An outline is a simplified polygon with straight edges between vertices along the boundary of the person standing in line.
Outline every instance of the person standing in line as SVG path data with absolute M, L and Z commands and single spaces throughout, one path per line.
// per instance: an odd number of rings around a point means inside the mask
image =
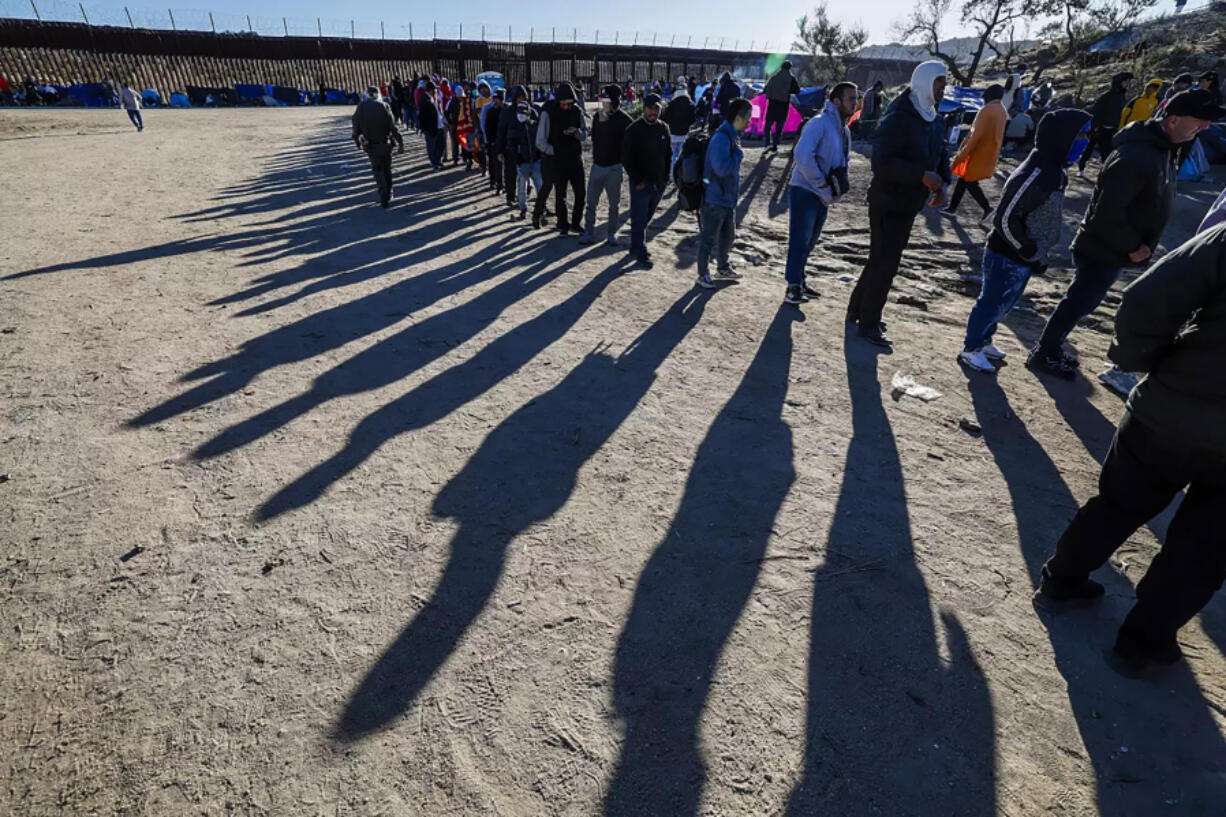
M 631 229 L 630 254 L 641 267 L 651 269 L 652 263 L 647 247 L 647 230 L 661 199 L 668 179 L 671 150 L 669 130 L 660 120 L 661 100 L 657 94 L 649 93 L 643 97 L 643 114 L 626 129 L 622 147 L 622 161 L 630 186 Z
M 138 132 L 143 131 L 143 120 L 141 112 L 141 96 L 127 84 L 124 84 L 120 97 L 121 105 Z
M 799 305 L 820 294 L 807 285 L 805 273 L 807 259 L 820 238 L 830 208 L 850 189 L 849 173 L 850 134 L 847 123 L 856 110 L 858 90 L 853 83 L 841 82 L 832 89 L 821 112 L 806 123 L 793 151 L 795 165 L 789 184 L 789 238 L 785 272 L 786 283 L 785 302 Z
M 996 373 L 995 363 L 1006 355 L 992 342 L 998 323 L 1019 301 L 1031 276 L 1047 269 L 1049 251 L 1060 241 L 1063 221 L 1063 201 L 1068 180 L 1065 168 L 1076 162 L 1088 147 L 1091 122 L 1089 113 L 1075 109 L 1062 109 L 1050 112 L 1039 121 L 1034 148 L 1010 176 L 1003 187 L 1000 203 L 996 210 L 983 255 L 981 292 L 968 317 L 964 347 L 958 361 L 973 371 Z
M 532 184 L 539 200 L 543 190 L 540 154 L 537 147 L 538 115 L 525 95 L 519 97 L 514 117 L 509 117 L 505 133 L 503 154 L 508 165 L 516 168 L 517 186 L 517 197 L 520 220 L 526 218 L 528 205 L 528 184 Z
M 1122 129 L 1133 122 L 1145 121 L 1153 117 L 1160 103 L 1160 92 L 1163 84 L 1162 80 L 1154 78 L 1149 81 L 1141 95 L 1130 100 L 1122 111 L 1119 128 Z
M 679 84 L 678 90 L 672 99 L 665 106 L 660 118 L 668 127 L 670 131 L 671 157 L 670 168 L 675 165 L 690 131 L 695 121 L 695 106 L 685 87 Z
M 741 97 L 741 89 L 729 72 L 724 72 L 720 79 L 714 99 L 711 131 L 714 132 L 723 122 L 728 120 L 727 107 L 734 99 Z
M 1164 103 L 1180 92 L 1190 89 L 1195 83 L 1192 74 L 1184 72 L 1177 76 L 1170 87 L 1163 96 Z
M 1212 95 L 1213 101 L 1217 104 L 1222 104 L 1222 96 L 1219 84 L 1219 78 L 1216 71 L 1209 70 L 1203 73 L 1199 78 L 1197 85 L 1199 89 L 1207 91 Z
M 765 117 L 765 135 L 769 144 L 767 151 L 777 152 L 791 106 L 791 97 L 800 92 L 800 86 L 792 71 L 792 65 L 790 61 L 785 60 L 777 71 L 767 81 L 764 92 L 768 101 Z
M 404 152 L 404 145 L 389 104 L 382 100 L 379 88 L 372 86 L 367 89 L 367 98 L 358 105 L 352 117 L 352 135 L 356 146 L 368 154 L 377 186 L 380 204 L 385 210 L 390 204 L 393 183 L 392 174 L 391 141 L 398 145 L 400 154 Z
M 475 131 L 477 138 L 477 143 L 475 148 L 472 152 L 478 164 L 482 175 L 486 174 L 488 169 L 488 147 L 482 125 L 484 110 L 493 103 L 494 97 L 492 86 L 484 79 L 477 83 L 477 90 L 472 99 L 472 108 L 476 124 Z
M 458 165 L 461 158 L 461 148 L 458 129 L 464 99 L 466 95 L 462 85 L 454 91 L 448 100 L 446 93 L 442 94 L 445 100 L 443 110 L 451 146 L 451 157 L 453 166 Z
M 1101 160 L 1105 163 L 1112 150 L 1112 141 L 1117 130 L 1122 113 L 1127 101 L 1127 88 L 1134 76 L 1128 72 L 1117 72 L 1112 78 L 1109 89 L 1097 98 L 1092 107 L 1093 127 L 1090 149 L 1084 153 L 1079 163 L 1078 178 L 1084 178 L 1084 172 L 1094 150 L 1098 150 Z
M 439 107 L 440 101 L 434 81 L 427 80 L 422 89 L 423 93 L 419 96 L 418 113 L 418 123 L 425 140 L 425 146 L 429 163 L 435 171 L 442 171 L 446 146 L 447 125 Z
M 969 192 L 982 211 L 982 218 L 986 220 L 992 211 L 991 205 L 978 183 L 995 175 L 1009 117 L 1002 103 L 1004 88 L 998 84 L 992 84 L 983 93 L 985 104 L 975 116 L 970 133 L 961 146 L 952 162 L 952 174 L 959 177 L 948 205 L 940 214 L 955 218 L 964 193 Z
M 582 158 L 582 145 L 587 136 L 586 116 L 578 107 L 574 90 L 570 83 L 564 82 L 557 87 L 553 99 L 545 105 L 539 117 L 536 141 L 536 146 L 541 155 L 542 172 L 544 185 L 536 199 L 533 215 L 533 228 L 540 228 L 549 192 L 554 191 L 556 204 L 558 232 L 563 236 L 570 231 L 581 232 L 580 222 L 584 206 L 584 168 Z M 566 186 L 571 188 L 574 200 L 572 218 L 567 221 Z
M 1183 655 L 1176 638 L 1180 629 L 1206 606 L 1226 578 L 1226 560 L 1219 518 L 1226 503 L 1226 227 L 1219 225 L 1180 246 L 1129 286 L 1123 294 L 1108 355 L 1122 369 L 1146 374 L 1128 397 L 1127 408 L 1102 467 L 1098 493 L 1078 510 L 1043 569 L 1034 604 L 1054 612 L 1092 603 L 1104 595 L 1104 586 L 1089 578 L 1142 524 L 1161 513 L 1181 491 L 1187 491 L 1170 523 L 1164 543 L 1136 587 L 1136 602 L 1120 626 L 1113 648 L 1105 654 L 1112 668 L 1129 678 L 1147 677 L 1179 663 Z
M 939 206 L 944 203 L 950 175 L 944 124 L 937 111 L 947 83 L 947 69 L 944 62 L 924 61 L 914 69 L 910 86 L 892 102 L 879 125 L 871 162 L 873 177 L 868 190 L 870 235 L 869 257 L 849 300 L 847 322 L 856 325 L 859 337 L 885 349 L 893 346 L 880 319 L 916 217 L 926 205 Z
M 704 199 L 700 214 L 700 231 L 697 246 L 698 285 L 708 290 L 716 287 L 709 270 L 710 255 L 714 249 L 717 262 L 717 278 L 726 281 L 739 280 L 742 276 L 734 271 L 730 264 L 729 256 L 735 237 L 736 216 L 735 209 L 739 196 L 741 163 L 744 156 L 739 137 L 748 126 L 752 113 L 752 106 L 748 100 L 738 97 L 727 103 L 723 109 L 725 118 L 708 144 L 703 171 Z
M 596 208 L 603 193 L 608 203 L 608 217 L 606 235 L 606 245 L 617 246 L 616 234 L 619 221 L 619 206 L 624 174 L 622 163 L 623 148 L 626 131 L 632 123 L 630 116 L 619 108 L 621 91 L 619 86 L 611 84 L 604 87 L 600 97 L 601 111 L 594 117 L 590 130 L 592 145 L 592 167 L 588 182 L 584 230 L 579 240 L 583 244 L 595 243 Z
M 502 88 L 493 91 L 491 103 L 483 107 L 480 117 L 480 141 L 487 158 L 488 172 L 488 189 L 496 195 L 503 194 L 505 177 L 502 166 L 502 160 L 497 145 L 497 135 L 499 123 L 502 117 L 508 114 L 504 106 L 505 92 Z
M 531 108 L 530 96 L 526 88 L 521 85 L 511 88 L 507 109 L 499 120 L 497 131 L 494 137 L 496 150 L 503 157 L 505 191 L 507 207 L 515 207 L 517 196 L 518 162 L 508 158 L 507 132 L 515 123 L 520 102 L 525 103 Z
M 394 76 L 389 87 L 389 100 L 393 115 L 398 123 L 402 121 L 403 111 L 403 101 L 405 94 L 405 89 L 404 85 L 398 76 Z
M 880 118 L 884 100 L 883 81 L 877 80 L 865 94 L 862 102 L 861 113 L 858 123 L 860 137 L 864 139 L 872 139 L 878 122 Z
M 1053 312 L 1026 363 L 1032 369 L 1068 379 L 1075 379 L 1078 360 L 1063 351 L 1063 344 L 1078 322 L 1096 309 L 1126 266 L 1145 266 L 1155 251 L 1174 207 L 1179 146 L 1190 141 L 1226 112 L 1206 90 L 1189 90 L 1171 99 L 1162 118 L 1132 123 L 1114 138 L 1115 147 L 1101 171 L 1085 216 L 1071 246 L 1076 273 L 1066 293 Z

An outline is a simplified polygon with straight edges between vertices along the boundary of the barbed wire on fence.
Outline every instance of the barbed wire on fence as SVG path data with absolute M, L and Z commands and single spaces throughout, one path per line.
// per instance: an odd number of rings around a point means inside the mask
M 171 31 L 198 31 L 219 33 L 243 33 L 274 37 L 346 38 L 370 40 L 460 40 L 493 42 L 572 43 L 611 45 L 666 46 L 672 48 L 770 52 L 772 45 L 786 48 L 788 44 L 747 38 L 613 29 L 589 29 L 576 27 L 504 25 L 481 23 L 451 23 L 432 21 L 393 22 L 352 19 L 347 20 L 217 13 L 198 9 L 153 9 L 142 7 L 106 5 L 77 0 L 0 0 L 0 18 L 20 19 Z

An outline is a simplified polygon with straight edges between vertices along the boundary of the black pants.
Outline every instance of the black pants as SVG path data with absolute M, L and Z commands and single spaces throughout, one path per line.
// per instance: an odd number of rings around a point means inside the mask
M 488 160 L 488 167 L 489 189 L 498 193 L 502 191 L 504 183 L 504 173 L 501 162 L 501 156 L 490 151 L 487 156 Z
M 1169 527 L 1165 543 L 1136 588 L 1137 602 L 1120 629 L 1119 640 L 1135 647 L 1168 647 L 1174 643 L 1177 631 L 1208 603 L 1226 577 L 1226 537 L 1221 528 L 1222 509 L 1226 506 L 1226 454 L 1189 447 L 1158 432 L 1128 414 L 1120 424 L 1100 475 L 1099 492 L 1077 512 L 1044 570 L 1055 579 L 1081 579 L 1100 566 L 1143 524 L 1164 510 L 1185 485 L 1188 490 Z
M 873 331 L 880 322 L 883 310 L 911 232 L 916 213 L 888 211 L 878 205 L 869 203 L 870 247 L 868 261 L 851 295 L 848 308 L 848 318 L 857 321 L 863 331 Z
M 514 159 L 508 160 L 506 156 L 502 157 L 504 168 L 504 181 L 506 200 L 509 205 L 515 205 L 517 198 L 517 163 Z
M 787 101 L 769 100 L 765 117 L 765 128 L 764 135 L 775 148 L 780 143 L 790 106 Z
M 550 156 L 542 156 L 543 188 L 536 197 L 533 219 L 540 219 L 544 213 L 550 190 L 554 191 L 557 223 L 560 230 L 571 226 L 580 227 L 585 202 L 584 169 L 581 157 L 561 158 Z M 566 188 L 569 185 L 573 193 L 573 217 L 568 224 L 566 206 Z
M 980 206 L 985 213 L 991 210 L 991 206 L 985 194 L 980 186 L 979 182 L 968 182 L 960 178 L 956 184 L 948 208 L 950 212 L 956 211 L 965 193 L 969 192 L 971 196 Z
M 1116 132 L 1116 128 L 1104 127 L 1096 127 L 1091 131 L 1090 140 L 1079 162 L 1079 169 L 1084 171 L 1095 149 L 1099 151 L 1101 158 L 1104 162 L 1111 152 L 1113 148 L 1112 140 Z
M 368 147 L 368 154 L 377 187 L 380 203 L 385 207 L 389 204 L 392 193 L 392 149 L 390 144 L 385 143 L 380 145 L 373 144 Z

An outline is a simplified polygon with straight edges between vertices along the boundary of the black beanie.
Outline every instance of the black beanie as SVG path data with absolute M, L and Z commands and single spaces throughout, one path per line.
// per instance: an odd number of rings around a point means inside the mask
M 1004 87 L 999 84 L 992 84 L 987 87 L 983 94 L 983 99 L 985 103 L 995 100 L 1002 100 L 1005 93 Z
M 615 103 L 621 99 L 622 90 L 617 84 L 609 84 L 602 87 L 601 92 L 601 96 L 607 98 Z
M 562 82 L 557 88 L 555 92 L 555 98 L 559 101 L 569 100 L 573 102 L 576 98 L 574 90 L 570 83 L 566 82 Z

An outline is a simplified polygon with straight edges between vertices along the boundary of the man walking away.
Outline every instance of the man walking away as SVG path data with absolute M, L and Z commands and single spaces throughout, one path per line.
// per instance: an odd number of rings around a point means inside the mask
M 1216 119 L 1226 115 L 1226 109 L 1214 102 L 1209 91 L 1189 90 L 1171 99 L 1162 118 L 1130 124 L 1114 138 L 1115 148 L 1102 169 L 1085 216 L 1071 247 L 1076 272 L 1068 290 L 1053 312 L 1026 364 L 1033 369 L 1073 380 L 1078 362 L 1063 351 L 1064 342 L 1078 322 L 1097 308 L 1125 266 L 1144 266 L 1157 248 L 1175 202 L 1178 146 L 1192 140 Z
M 1009 116 L 1002 103 L 1005 88 L 997 83 L 986 88 L 983 97 L 985 103 L 974 119 L 970 133 L 958 151 L 952 163 L 952 174 L 959 177 L 948 206 L 940 211 L 943 216 L 955 217 L 964 193 L 969 192 L 981 209 L 983 219 L 987 218 L 993 208 L 978 183 L 995 175 Z
M 502 88 L 492 91 L 492 102 L 483 107 L 480 116 L 480 143 L 487 157 L 489 190 L 499 195 L 503 193 L 505 179 L 501 164 L 501 157 L 498 151 L 496 138 L 500 119 L 505 113 L 505 92 Z
M 404 85 L 398 77 L 393 77 L 389 87 L 389 100 L 393 115 L 397 122 L 402 121 L 403 107 L 403 100 L 405 93 Z
M 765 88 L 765 92 L 768 102 L 765 118 L 765 134 L 770 144 L 767 150 L 777 152 L 790 107 L 792 96 L 800 92 L 800 86 L 792 71 L 792 64 L 785 60 L 777 72 L 768 79 Z
M 1119 309 L 1109 356 L 1123 370 L 1146 373 L 1127 399 L 1127 409 L 1102 467 L 1098 494 L 1079 509 L 1044 568 L 1034 602 L 1042 607 L 1058 610 L 1095 601 L 1105 588 L 1088 577 L 1143 524 L 1164 510 L 1185 486 L 1186 494 L 1169 526 L 1165 543 L 1136 587 L 1136 603 L 1123 622 L 1108 660 L 1116 670 L 1133 678 L 1179 663 L 1178 631 L 1207 604 L 1226 578 L 1226 555 L 1219 521 L 1226 504 L 1226 226 L 1220 225 L 1180 246 L 1126 289 Z
M 981 292 L 968 318 L 964 348 L 958 360 L 973 371 L 996 373 L 995 363 L 1006 356 L 992 342 L 998 323 L 1019 301 L 1031 276 L 1046 270 L 1048 253 L 1061 239 L 1063 202 L 1067 181 L 1065 167 L 1075 162 L 1088 147 L 1091 117 L 1088 113 L 1074 109 L 1062 109 L 1046 114 L 1040 122 L 1033 150 L 1008 178 L 994 216 L 983 257 Z
M 844 195 L 850 187 L 848 175 L 850 138 L 847 122 L 856 110 L 858 90 L 855 84 L 844 82 L 833 87 L 821 113 L 807 122 L 793 151 L 795 165 L 789 185 L 789 238 L 785 274 L 787 285 L 784 301 L 791 304 L 801 304 L 820 294 L 806 284 L 805 267 L 809 256 L 819 239 L 830 207 Z
M 143 131 L 143 121 L 141 111 L 141 96 L 134 90 L 129 85 L 125 84 L 120 95 L 121 105 L 138 132 Z
M 539 229 L 550 189 L 555 191 L 558 232 L 563 235 L 572 230 L 579 233 L 584 204 L 584 169 L 582 159 L 582 144 L 587 135 L 586 117 L 576 103 L 576 95 L 570 83 L 564 82 L 556 89 L 553 100 L 547 103 L 540 115 L 535 145 L 541 154 L 544 185 L 537 197 L 533 215 L 533 227 Z M 572 219 L 568 222 L 566 207 L 566 188 L 569 184 L 574 198 Z
M 433 170 L 442 171 L 446 146 L 446 122 L 438 106 L 439 100 L 434 82 L 428 80 L 423 87 L 423 92 L 419 98 L 418 115 L 419 127 L 424 137 L 428 160 Z
M 384 209 L 389 206 L 392 194 L 392 172 L 391 141 L 397 142 L 400 154 L 404 152 L 403 141 L 397 129 L 396 122 L 389 105 L 381 99 L 378 87 L 369 87 L 367 91 L 367 98 L 358 104 L 352 118 L 352 134 L 356 146 L 368 153 L 377 186 L 380 204 Z
M 865 94 L 862 102 L 860 118 L 858 122 L 859 133 L 862 139 L 872 139 L 881 115 L 884 99 L 883 83 L 878 79 Z
M 695 121 L 695 107 L 693 101 L 684 87 L 679 85 L 679 90 L 665 106 L 660 118 L 669 128 L 672 153 L 670 166 L 675 165 L 690 130 L 693 126 Z
M 516 168 L 519 215 L 521 220 L 526 217 L 528 202 L 528 185 L 531 181 L 539 201 L 542 197 L 542 177 L 540 155 L 536 145 L 538 128 L 538 116 L 525 95 L 519 98 L 514 117 L 509 119 L 505 133 L 503 154 L 508 165 Z
M 611 84 L 603 87 L 600 98 L 601 110 L 594 118 L 590 130 L 593 150 L 592 167 L 588 182 L 584 231 L 579 241 L 584 244 L 595 243 L 594 233 L 597 207 L 602 194 L 607 198 L 608 214 L 606 242 L 609 246 L 617 246 L 616 232 L 619 220 L 619 208 L 623 177 L 622 159 L 625 133 L 632 123 L 630 116 L 619 108 L 621 92 L 619 85 Z
M 1127 86 L 1134 76 L 1128 72 L 1119 72 L 1112 76 L 1110 88 L 1096 99 L 1092 106 L 1093 128 L 1090 147 L 1083 155 L 1079 163 L 1078 178 L 1084 178 L 1084 171 L 1090 159 L 1094 149 L 1098 149 L 1102 162 L 1106 161 L 1112 149 L 1112 140 L 1119 126 L 1119 122 L 1127 99 Z
M 698 285 L 709 290 L 715 287 L 709 271 L 709 261 L 712 250 L 716 252 L 718 277 L 722 280 L 738 280 L 742 277 L 730 267 L 729 255 L 735 236 L 735 207 L 739 198 L 740 170 L 743 157 L 740 136 L 748 126 L 753 111 L 749 101 L 738 97 L 728 102 L 724 108 L 725 119 L 712 137 L 707 147 L 704 169 L 704 201 L 700 214 L 700 229 L 697 252 Z
M 668 179 L 671 148 L 669 128 L 660 120 L 661 100 L 657 94 L 649 93 L 643 97 L 644 113 L 627 128 L 623 144 L 622 162 L 630 183 L 631 229 L 630 255 L 643 267 L 650 269 L 653 265 L 646 244 L 647 228 L 656 211 Z
M 892 102 L 880 123 L 872 155 L 873 177 L 868 190 L 870 234 L 870 249 L 867 263 L 850 297 L 846 322 L 857 325 L 858 336 L 873 344 L 885 348 L 893 347 L 880 318 L 916 217 L 928 203 L 936 207 L 944 203 L 950 172 L 943 120 L 936 113 L 947 83 L 947 68 L 943 62 L 927 61 L 914 68 L 910 86 Z

